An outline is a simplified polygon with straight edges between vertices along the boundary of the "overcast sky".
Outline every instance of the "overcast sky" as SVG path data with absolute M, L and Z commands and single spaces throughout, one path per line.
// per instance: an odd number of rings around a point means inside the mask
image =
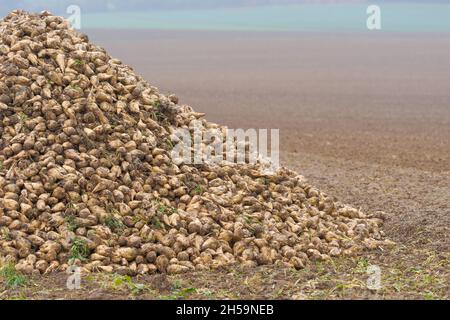
M 230 7 L 243 6 L 254 6 L 276 4 L 276 5 L 310 3 L 335 3 L 339 2 L 346 3 L 374 3 L 393 2 L 393 0 L 373 0 L 369 1 L 363 0 L 0 0 L 0 13 L 3 15 L 12 10 L 18 8 L 33 12 L 37 12 L 46 9 L 56 14 L 63 13 L 68 6 L 73 4 L 77 4 L 86 12 L 114 10 L 139 11 L 153 9 L 151 10 L 162 9 L 184 9 L 193 8 L 197 9 L 204 8 Z M 427 3 L 433 2 L 442 3 L 450 3 L 450 0 L 411 0 L 402 2 Z

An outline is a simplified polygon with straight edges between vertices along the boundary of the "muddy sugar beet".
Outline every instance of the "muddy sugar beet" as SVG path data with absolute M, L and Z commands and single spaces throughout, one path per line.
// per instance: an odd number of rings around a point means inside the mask
M 111 57 L 101 48 L 89 43 L 87 37 L 70 29 L 66 21 L 49 13 L 31 14 L 15 10 L 0 23 L 0 257 L 14 263 L 17 270 L 25 273 L 40 274 L 65 270 L 71 265 L 78 265 L 88 272 L 118 272 L 133 275 L 159 272 L 172 274 L 239 264 L 250 267 L 275 263 L 302 269 L 310 261 L 330 259 L 339 256 L 354 256 L 367 249 L 374 249 L 387 244 L 380 229 L 384 217 L 365 214 L 355 209 L 336 202 L 329 196 L 310 185 L 298 174 L 283 168 L 272 174 L 263 173 L 260 164 L 250 165 L 176 165 L 170 156 L 171 134 L 178 128 L 190 128 L 191 122 L 201 120 L 205 129 L 220 127 L 205 120 L 188 106 L 178 104 L 178 97 L 162 94 L 120 61 Z

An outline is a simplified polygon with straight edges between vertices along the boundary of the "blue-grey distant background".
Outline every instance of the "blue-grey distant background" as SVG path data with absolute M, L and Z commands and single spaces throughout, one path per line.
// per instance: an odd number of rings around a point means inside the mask
M 2 16 L 17 8 L 35 12 L 47 10 L 59 15 L 68 16 L 66 10 L 69 5 L 80 5 L 82 16 L 82 27 L 90 29 L 94 28 L 139 29 L 207 30 L 289 31 L 367 31 L 365 22 L 367 17 L 366 11 L 368 4 L 379 4 L 382 10 L 382 29 L 385 33 L 389 31 L 412 32 L 450 32 L 450 0 L 427 1 L 423 0 L 398 1 L 376 0 L 372 1 L 356 0 L 329 1 L 325 0 L 222 0 L 131 0 L 127 1 L 113 0 L 1 0 L 0 11 Z

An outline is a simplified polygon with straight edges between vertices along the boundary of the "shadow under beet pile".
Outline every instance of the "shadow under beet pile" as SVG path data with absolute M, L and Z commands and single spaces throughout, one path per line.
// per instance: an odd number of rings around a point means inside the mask
M 129 274 L 160 272 L 175 273 L 212 268 L 238 263 L 249 267 L 277 263 L 302 268 L 311 260 L 322 260 L 341 255 L 354 256 L 365 250 L 389 245 L 380 229 L 384 218 L 384 213 L 368 215 L 340 203 L 308 184 L 297 173 L 283 168 L 272 174 L 264 173 L 262 164 L 178 165 L 170 158 L 176 128 L 190 128 L 193 121 L 202 121 L 203 128 L 225 128 L 208 122 L 188 106 L 180 105 L 176 96 L 164 96 L 120 61 L 112 58 L 101 48 L 89 43 L 87 37 L 69 28 L 67 21 L 47 13 L 33 14 L 17 11 L 7 16 L 0 24 L 0 255 L 2 260 L 14 263 L 17 271 L 31 274 L 65 270 L 72 264 L 81 266 L 87 271 L 119 272 Z

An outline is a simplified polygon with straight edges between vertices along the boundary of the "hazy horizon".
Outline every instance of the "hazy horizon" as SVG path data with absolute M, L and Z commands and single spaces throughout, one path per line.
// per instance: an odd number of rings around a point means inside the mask
M 0 3 L 0 12 L 2 17 L 15 8 L 33 12 L 45 10 L 67 18 L 74 12 L 68 12 L 68 8 L 73 5 L 78 5 L 81 12 L 81 29 L 150 29 L 173 30 L 209 30 L 214 31 L 223 30 L 246 31 L 285 31 L 368 32 L 366 21 L 368 17 L 366 10 L 369 4 L 377 4 L 381 6 L 382 32 L 450 32 L 450 0 L 423 1 L 425 0 L 393 1 L 337 0 L 308 0 L 228 0 L 130 0 L 125 2 L 116 0 L 105 1 L 95 0 L 22 0 L 15 1 L 7 0 Z
M 89 12 L 128 11 L 165 10 L 230 8 L 239 7 L 282 6 L 303 4 L 307 5 L 316 4 L 324 5 L 349 4 L 384 4 L 401 3 L 424 4 L 436 3 L 439 4 L 450 4 L 450 0 L 379 0 L 375 1 L 363 0 L 226 0 L 228 1 L 220 0 L 130 0 L 126 1 L 116 0 L 15 0 L 3 0 L 0 4 L 0 12 L 3 16 L 8 12 L 15 9 L 22 9 L 27 11 L 36 12 L 44 10 L 48 10 L 58 14 L 64 13 L 67 7 L 71 5 L 77 5 Z

